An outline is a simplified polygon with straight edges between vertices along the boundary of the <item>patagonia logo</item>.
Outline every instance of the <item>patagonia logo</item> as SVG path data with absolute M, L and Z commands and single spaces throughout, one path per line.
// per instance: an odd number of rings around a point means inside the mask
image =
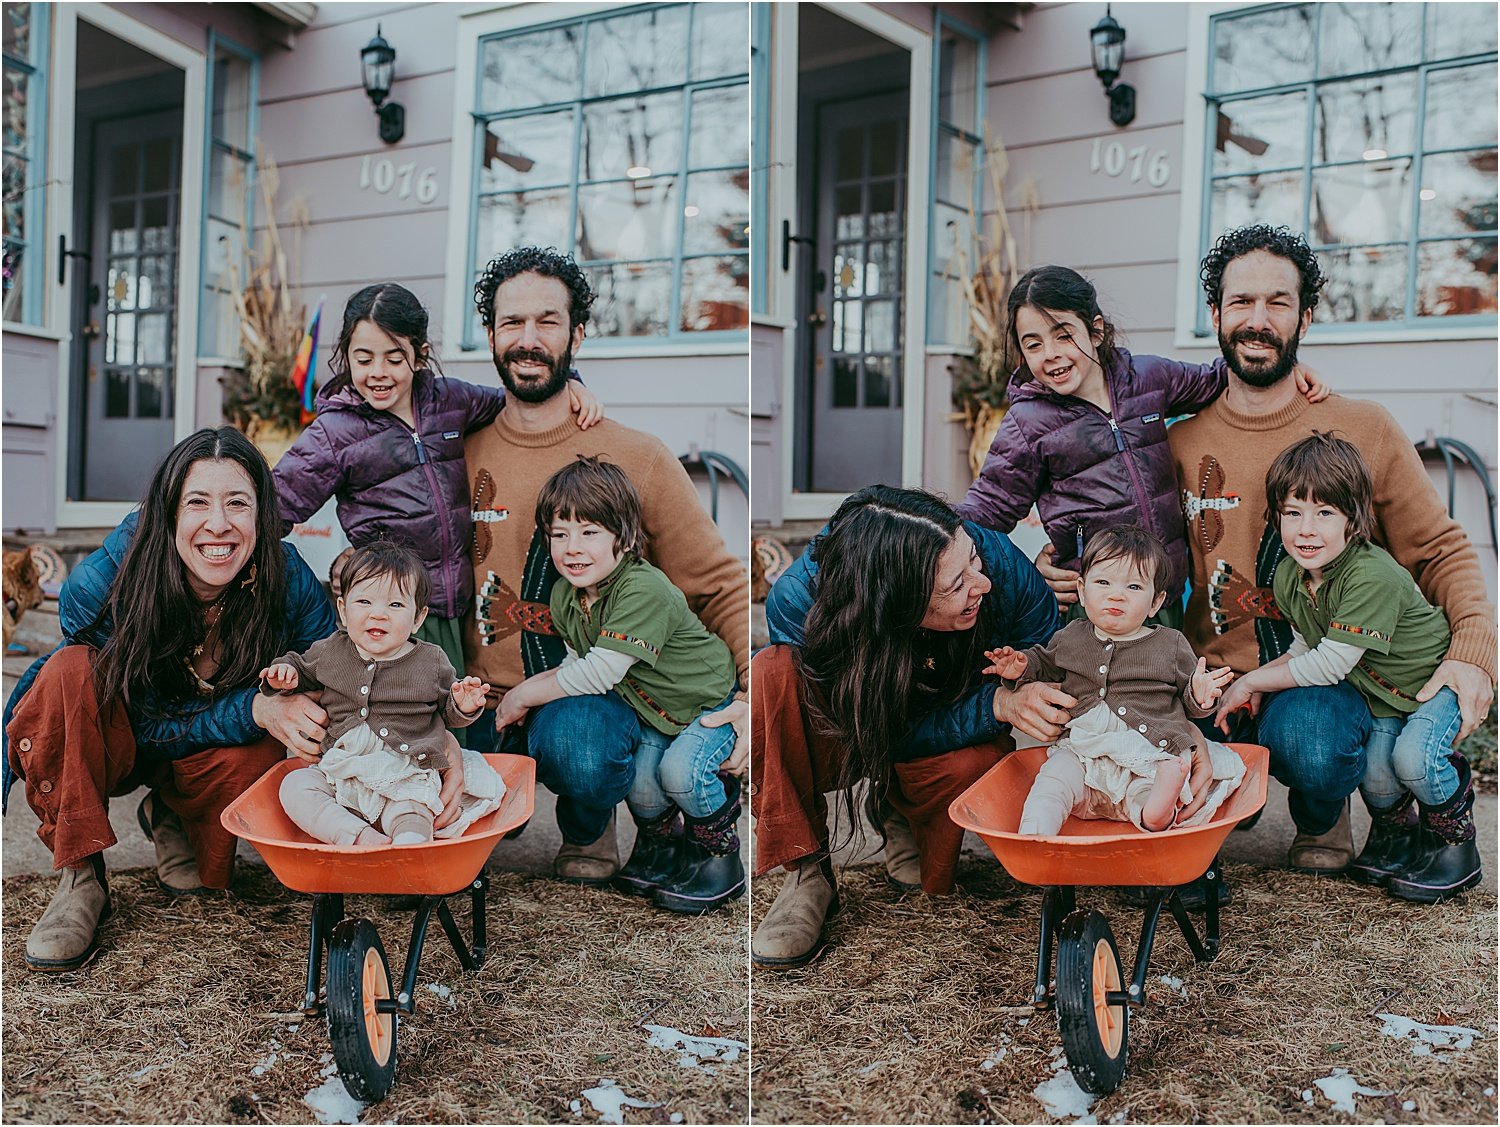
M 452 440 L 460 437 L 460 432 L 456 430 L 452 431 L 445 431 L 442 437 L 446 440 Z
M 1161 420 L 1162 416 L 1160 413 L 1153 413 L 1142 418 L 1142 424 L 1150 424 Z

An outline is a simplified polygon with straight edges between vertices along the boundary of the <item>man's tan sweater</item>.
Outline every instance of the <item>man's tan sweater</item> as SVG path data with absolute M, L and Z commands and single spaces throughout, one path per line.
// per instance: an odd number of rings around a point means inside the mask
M 1169 428 L 1170 447 L 1183 493 L 1193 590 L 1183 628 L 1194 648 L 1213 667 L 1226 664 L 1242 674 L 1282 653 L 1290 636 L 1270 594 L 1276 565 L 1283 554 L 1278 525 L 1266 523 L 1265 476 L 1273 459 L 1286 447 L 1315 431 L 1332 432 L 1356 445 L 1372 473 L 1376 539 L 1413 575 L 1427 600 L 1445 612 L 1454 636 L 1447 657 L 1474 664 L 1496 678 L 1496 623 L 1476 551 L 1462 527 L 1447 515 L 1411 441 L 1387 410 L 1372 402 L 1335 396 L 1313 405 L 1297 394 L 1284 409 L 1267 415 L 1245 415 L 1232 410 L 1222 397 L 1196 416 Z
M 510 427 L 503 411 L 493 424 L 470 435 L 465 442 L 474 524 L 471 557 L 475 570 L 476 612 L 465 628 L 466 671 L 492 685 L 491 704 L 527 676 L 558 664 L 563 646 L 552 628 L 548 598 L 558 574 L 551 566 L 547 539 L 536 534 L 534 511 L 540 488 L 553 473 L 580 455 L 601 455 L 625 470 L 641 497 L 647 544 L 646 556 L 683 592 L 697 617 L 727 644 L 734 657 L 741 688 L 749 686 L 750 629 L 748 576 L 744 567 L 730 554 L 681 463 L 657 438 L 609 420 L 580 432 L 571 415 L 554 430 L 529 434 Z

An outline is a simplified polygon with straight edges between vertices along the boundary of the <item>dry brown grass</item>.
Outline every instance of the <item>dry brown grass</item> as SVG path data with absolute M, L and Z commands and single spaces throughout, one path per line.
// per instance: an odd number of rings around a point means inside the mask
M 674 1111 L 690 1122 L 743 1122 L 747 1117 L 745 1058 L 714 1073 L 679 1067 L 674 1056 L 648 1046 L 643 1022 L 746 1040 L 745 902 L 698 919 L 658 911 L 638 899 L 495 872 L 489 898 L 489 958 L 476 976 L 465 976 L 435 920 L 422 957 L 416 1014 L 400 1023 L 398 1081 L 388 1098 L 365 1113 L 369 1121 L 452 1123 L 590 1122 L 592 1111 L 575 1118 L 569 1103 L 607 1076 L 633 1096 L 664 1103 L 658 1110 L 627 1112 L 630 1123 L 666 1122 Z M 329 1043 L 322 1019 L 307 1020 L 294 1029 L 277 1016 L 297 1006 L 305 973 L 308 898 L 288 892 L 263 868 L 241 865 L 233 898 L 171 901 L 141 872 L 110 874 L 117 915 L 104 925 L 104 953 L 82 971 L 54 977 L 21 970 L 25 935 L 51 894 L 52 878 L 16 877 L 5 880 L 3 1120 L 60 1123 L 313 1122 L 302 1096 L 319 1086 Z M 393 963 L 404 958 L 412 917 L 364 897 L 349 899 L 349 912 L 373 920 Z M 431 982 L 451 987 L 453 1007 L 424 988 Z M 278 1059 L 259 1077 L 251 1073 L 274 1049 L 279 1041 Z M 466 929 L 467 905 L 455 913 Z
M 1130 1018 L 1129 1070 L 1120 1089 L 1091 1107 L 1100 1124 L 1123 1112 L 1125 1122 L 1395 1122 L 1492 1123 L 1496 1122 L 1496 904 L 1493 895 L 1471 892 L 1456 905 L 1433 908 L 1404 904 L 1351 883 L 1231 864 L 1226 870 L 1236 895 L 1223 917 L 1224 946 L 1216 962 L 1198 966 L 1169 917 L 1159 927 L 1147 982 L 1147 1003 Z M 1032 1091 L 1051 1075 L 1052 1050 L 1060 1045 L 1055 1016 L 1030 1011 L 1040 891 L 1012 881 L 991 861 L 963 863 L 958 893 L 940 901 L 895 892 L 878 864 L 843 871 L 844 910 L 830 926 L 832 944 L 821 960 L 799 971 L 754 973 L 752 1096 L 756 1122 L 989 1123 L 1050 1121 Z M 1470 1050 L 1447 1059 L 1414 1056 L 1403 1043 L 1380 1034 L 1379 1010 L 1486 1031 Z M 1357 1098 L 1355 1118 L 1334 1112 L 1321 1096 L 1309 1107 L 1300 1094 L 1337 1067 L 1347 1068 L 1365 1087 L 1396 1090 L 1386 1099 Z M 1080 890 L 1080 905 L 1097 907 L 1109 918 L 1126 962 L 1133 959 L 1141 914 L 1106 890 Z M 754 915 L 760 919 L 780 882 L 758 882 Z M 1186 999 L 1158 979 L 1164 974 L 1183 980 Z M 988 1071 L 979 1066 L 1002 1044 L 1008 1053 Z

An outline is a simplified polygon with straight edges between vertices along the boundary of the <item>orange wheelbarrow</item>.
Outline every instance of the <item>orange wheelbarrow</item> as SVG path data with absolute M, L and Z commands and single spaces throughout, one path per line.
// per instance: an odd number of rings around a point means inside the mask
M 1232 829 L 1265 805 L 1269 751 L 1257 745 L 1230 744 L 1248 767 L 1243 781 L 1208 824 L 1147 834 L 1127 823 L 1069 817 L 1058 836 L 1019 835 L 1016 831 L 1030 785 L 1046 756 L 1046 747 L 1025 748 L 1010 754 L 952 802 L 948 811 L 955 824 L 980 835 L 1012 878 L 1044 888 L 1033 1005 L 1041 1011 L 1055 1007 L 1068 1063 L 1079 1085 L 1092 1094 L 1106 1094 L 1118 1088 L 1126 1071 L 1129 1010 L 1144 1003 L 1144 985 L 1158 920 L 1164 907 L 1173 916 L 1198 962 L 1212 961 L 1220 946 L 1218 894 L 1222 881 L 1216 856 Z M 1147 891 L 1143 922 L 1132 976 L 1126 984 L 1113 932 L 1101 912 L 1075 908 L 1076 886 L 1135 886 Z M 1199 937 L 1178 894 L 1181 887 L 1202 877 L 1208 881 L 1203 938 Z M 1055 992 L 1051 984 L 1052 947 L 1058 948 Z
M 524 755 L 490 754 L 485 757 L 506 783 L 502 806 L 474 822 L 460 837 L 411 846 L 339 846 L 317 842 L 296 827 L 282 809 L 278 793 L 283 777 L 302 763 L 291 759 L 272 768 L 225 809 L 220 819 L 227 830 L 252 844 L 278 879 L 291 890 L 312 894 L 306 988 L 300 1009 L 311 1017 L 326 1011 L 331 1044 L 342 1082 L 354 1098 L 371 1103 L 384 1097 L 393 1085 L 396 1067 L 397 1015 L 413 1015 L 418 967 L 429 924 L 435 913 L 465 971 L 478 971 L 487 952 L 485 898 L 489 882 L 482 868 L 496 844 L 531 818 L 535 793 L 535 762 Z M 420 897 L 399 990 L 393 997 L 390 968 L 377 931 L 367 918 L 343 918 L 345 894 L 411 894 Z M 466 892 L 471 897 L 472 941 L 467 943 L 447 905 L 447 897 Z M 325 950 L 327 957 L 327 994 L 319 991 Z

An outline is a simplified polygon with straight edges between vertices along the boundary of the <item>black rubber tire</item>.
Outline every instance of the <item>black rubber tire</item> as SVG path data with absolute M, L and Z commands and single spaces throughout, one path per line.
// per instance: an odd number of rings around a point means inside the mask
M 346 919 L 337 925 L 329 940 L 327 970 L 327 1010 L 329 1035 L 335 1060 L 344 1085 L 353 1098 L 369 1103 L 383 1099 L 393 1085 L 396 1068 L 397 1014 L 375 1014 L 375 1000 L 392 998 L 390 971 L 387 958 L 375 927 L 366 919 Z
M 1103 1002 L 1104 991 L 1124 990 L 1124 974 L 1113 934 L 1104 916 L 1094 910 L 1081 910 L 1071 913 L 1063 922 L 1058 941 L 1056 995 L 1059 1029 L 1070 1068 L 1079 1086 L 1094 1096 L 1112 1093 L 1123 1080 L 1127 1065 L 1129 1007 L 1123 1004 L 1110 1006 Z

